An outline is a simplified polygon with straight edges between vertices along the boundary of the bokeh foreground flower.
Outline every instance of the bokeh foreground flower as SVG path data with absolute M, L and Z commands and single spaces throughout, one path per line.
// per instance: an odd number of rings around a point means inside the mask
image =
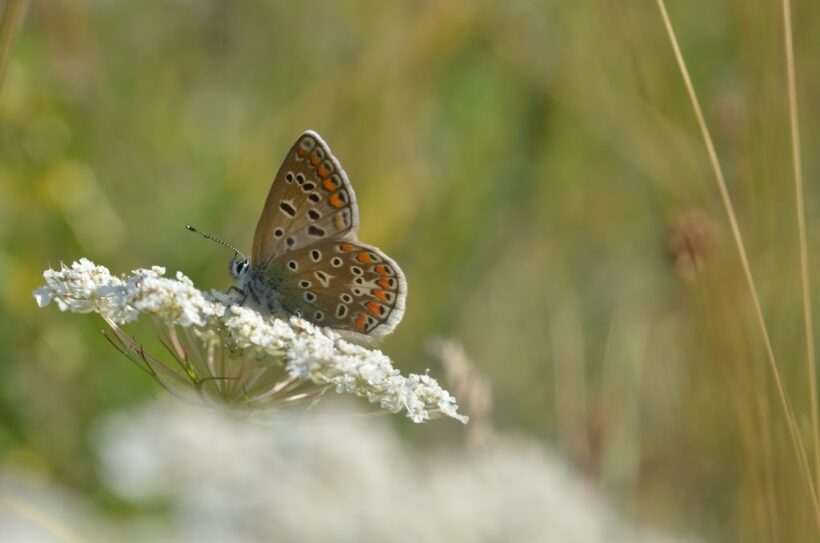
M 311 404 L 329 389 L 362 397 L 391 413 L 403 412 L 416 423 L 446 415 L 466 423 L 467 417 L 459 414 L 455 398 L 428 375 L 402 376 L 383 353 L 351 343 L 330 330 L 317 327 L 300 318 L 280 319 L 262 315 L 253 309 L 231 303 L 232 297 L 218 291 L 206 293 L 195 288 L 192 281 L 178 271 L 176 279 L 165 278 L 165 268 L 137 269 L 128 277 L 115 277 L 104 267 L 83 259 L 69 267 L 43 272 L 47 284 L 32 293 L 41 308 L 54 301 L 62 311 L 100 314 L 114 333 L 104 335 L 116 348 L 174 394 L 188 398 L 196 398 L 239 412 L 259 413 L 289 405 Z M 119 326 L 136 321 L 143 313 L 153 319 L 166 352 L 156 357 Z

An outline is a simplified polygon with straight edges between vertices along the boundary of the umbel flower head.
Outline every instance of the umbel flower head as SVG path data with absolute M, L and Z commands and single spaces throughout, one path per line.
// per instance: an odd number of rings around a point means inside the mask
M 164 277 L 165 268 L 137 269 L 128 277 L 112 276 L 107 268 L 82 259 L 68 267 L 43 272 L 47 284 L 33 292 L 34 297 L 41 308 L 55 301 L 61 310 L 79 313 L 97 312 L 111 328 L 112 334 L 104 334 L 117 349 L 144 370 L 170 392 L 187 398 L 192 397 L 236 411 L 254 414 L 286 406 L 315 402 L 329 389 L 362 397 L 391 413 L 403 412 L 416 423 L 446 415 L 466 423 L 467 417 L 459 414 L 455 398 L 428 375 L 401 375 L 382 352 L 350 343 L 329 329 L 320 328 L 298 317 L 282 319 L 262 315 L 253 309 L 231 303 L 231 297 L 218 291 L 206 293 L 196 289 L 190 279 L 178 272 L 175 279 Z M 119 326 L 138 320 L 142 313 L 154 321 L 166 353 L 161 356 L 151 354 Z

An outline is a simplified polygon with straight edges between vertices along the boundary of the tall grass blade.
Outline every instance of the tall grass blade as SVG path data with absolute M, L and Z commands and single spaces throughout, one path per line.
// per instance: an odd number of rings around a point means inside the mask
M 814 482 L 803 442 L 796 423 L 793 410 L 788 397 L 775 356 L 752 273 L 730 195 L 727 188 L 724 175 L 718 159 L 712 138 L 704 117 L 701 106 L 693 85 L 666 8 L 664 0 L 657 0 L 658 7 L 697 120 L 706 148 L 739 255 L 745 279 L 751 295 L 757 320 L 765 346 L 767 357 L 775 383 L 779 399 L 784 411 L 788 428 L 798 460 L 810 492 L 817 522 L 820 529 L 820 510 Z
M 790 126 L 795 187 L 795 192 L 799 241 L 802 295 L 805 331 L 808 376 L 809 384 L 813 446 L 815 467 L 816 486 L 820 488 L 820 422 L 818 422 L 818 407 L 815 352 L 808 259 L 801 151 L 794 57 L 791 6 L 791 0 L 783 0 L 782 4 L 789 105 Z

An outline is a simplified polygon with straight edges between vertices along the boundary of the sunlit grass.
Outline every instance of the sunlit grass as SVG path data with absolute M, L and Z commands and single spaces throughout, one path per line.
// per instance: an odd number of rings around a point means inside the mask
M 702 134 L 737 248 L 745 277 L 754 305 L 755 312 L 778 394 L 785 416 L 798 460 L 808 486 L 819 529 L 820 527 L 820 505 L 808 461 L 806 451 L 789 397 L 781 376 L 781 371 L 776 360 L 743 240 L 735 213 L 715 147 L 676 37 L 663 0 L 657 0 L 663 21 L 669 37 Z M 798 202 L 798 213 L 801 236 L 801 269 L 805 270 L 805 245 L 802 209 L 802 180 L 799 167 L 799 151 L 795 151 L 795 161 Z M 799 143 L 796 124 L 796 105 L 792 105 L 793 116 L 792 120 L 793 148 L 798 149 Z M 810 319 L 810 311 L 806 309 L 805 317 L 807 336 L 811 342 Z M 790 63 L 789 74 L 790 99 L 793 99 L 793 67 Z M 810 378 L 814 378 L 812 353 L 814 349 L 809 349 Z M 804 284 L 804 307 L 809 307 L 807 284 Z M 791 35 L 787 32 L 787 43 L 790 43 Z M 813 407 L 816 400 L 812 391 Z M 787 52 L 792 47 L 787 44 Z M 814 392 L 814 383 L 810 387 Z M 808 274 L 804 270 L 803 277 Z

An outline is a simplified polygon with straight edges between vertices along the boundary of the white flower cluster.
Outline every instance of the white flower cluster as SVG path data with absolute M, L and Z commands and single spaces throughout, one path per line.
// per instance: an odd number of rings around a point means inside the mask
M 122 279 L 112 275 L 106 267 L 96 265 L 87 259 L 81 259 L 69 268 L 63 265 L 59 271 L 51 269 L 44 271 L 45 286 L 35 290 L 33 294 L 39 306 L 44 307 L 54 300 L 62 311 L 81 313 L 95 312 L 119 324 L 125 324 L 136 320 L 141 312 L 150 313 L 172 323 L 187 327 L 192 325 L 205 326 L 210 319 L 224 314 L 226 306 L 217 301 L 213 295 L 209 296 L 196 289 L 190 279 L 178 271 L 176 280 L 164 278 L 165 268 L 156 265 L 149 269 L 138 269 L 129 277 Z
M 549 448 L 526 437 L 499 433 L 481 450 L 466 450 L 456 445 L 409 447 L 384 419 L 365 418 L 349 405 L 323 403 L 314 412 L 285 414 L 268 426 L 253 423 L 164 398 L 136 408 L 104 416 L 85 442 L 90 442 L 98 460 L 93 464 L 103 486 L 129 504 L 129 516 L 101 509 L 98 502 L 63 486 L 51 471 L 37 472 L 38 464 L 8 462 L 0 470 L 0 541 L 38 543 L 96 541 L 206 543 L 251 543 L 281 541 L 351 543 L 441 541 L 458 543 L 494 541 L 584 543 L 695 543 L 698 539 L 669 535 L 634 523 L 620 515 L 589 478 L 578 473 Z
M 341 338 L 331 330 L 317 327 L 300 318 L 278 319 L 263 315 L 251 308 L 230 304 L 230 298 L 219 292 L 205 293 L 195 288 L 191 280 L 178 272 L 176 280 L 163 277 L 165 269 L 161 267 L 135 270 L 129 277 L 113 277 L 106 268 L 83 259 L 71 266 L 44 271 L 45 285 L 32 293 L 41 308 L 54 301 L 61 310 L 82 313 L 95 312 L 111 323 L 123 324 L 135 321 L 142 314 L 147 314 L 168 325 L 194 329 L 200 338 L 222 337 L 227 342 L 229 349 L 221 349 L 222 359 L 215 362 L 210 358 L 207 367 L 230 365 L 238 350 L 250 355 L 256 365 L 283 366 L 289 377 L 287 384 L 277 383 L 270 386 L 292 389 L 293 383 L 308 381 L 317 385 L 334 386 L 336 390 L 362 397 L 392 413 L 404 411 L 415 423 L 445 415 L 466 423 L 467 417 L 459 414 L 455 399 L 432 378 L 426 375 L 402 376 L 382 352 L 355 345 Z M 259 383 L 259 373 L 239 372 Z
M 406 445 L 385 421 L 358 418 L 350 406 L 324 404 L 311 413 L 293 413 L 266 427 L 184 405 L 160 401 L 105 418 L 92 441 L 99 456 L 98 470 L 105 485 L 139 509 L 141 504 L 155 503 L 158 498 L 169 505 L 163 537 L 155 540 L 206 543 L 224 541 L 250 543 L 262 541 L 345 542 L 388 541 L 398 543 L 425 541 L 471 542 L 484 541 L 611 543 L 690 543 L 631 524 L 617 513 L 592 484 L 544 446 L 522 436 L 499 435 L 485 450 L 471 452 L 458 447 L 416 449 Z

